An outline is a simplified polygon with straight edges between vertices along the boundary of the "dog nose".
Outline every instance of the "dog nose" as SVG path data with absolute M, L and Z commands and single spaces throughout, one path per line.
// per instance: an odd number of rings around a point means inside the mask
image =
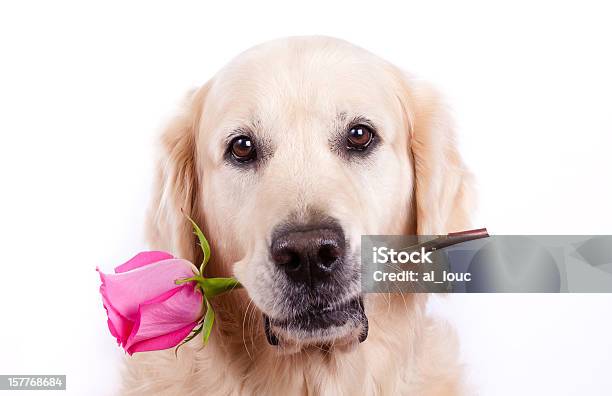
M 272 259 L 291 279 L 298 283 L 307 284 L 313 287 L 326 281 L 342 261 L 345 249 L 344 236 L 341 229 L 327 228 L 311 228 L 302 230 L 288 230 L 276 236 L 272 243 L 271 250 Z

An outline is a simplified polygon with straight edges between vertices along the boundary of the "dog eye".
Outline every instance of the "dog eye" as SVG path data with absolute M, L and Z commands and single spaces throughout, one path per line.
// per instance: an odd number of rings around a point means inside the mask
M 362 124 L 358 124 L 351 127 L 348 132 L 347 141 L 347 148 L 355 150 L 365 150 L 369 146 L 372 141 L 374 134 L 373 130 L 368 126 Z
M 254 144 L 251 138 L 246 136 L 238 136 L 233 139 L 230 144 L 230 148 L 233 158 L 240 162 L 248 162 L 253 160 L 256 156 L 256 152 Z

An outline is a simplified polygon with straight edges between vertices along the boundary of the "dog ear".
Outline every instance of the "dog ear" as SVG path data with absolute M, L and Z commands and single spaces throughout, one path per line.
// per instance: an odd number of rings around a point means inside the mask
M 182 111 L 172 119 L 164 131 L 161 138 L 162 153 L 159 161 L 151 206 L 149 210 L 146 227 L 147 239 L 153 248 L 165 250 L 175 255 L 198 263 L 202 257 L 201 251 L 196 244 L 192 227 L 186 216 L 190 217 L 203 228 L 203 218 L 200 213 L 199 198 L 200 183 L 197 168 L 197 151 L 196 138 L 202 110 L 208 88 L 206 84 L 205 86 L 188 94 Z
M 427 84 L 410 80 L 404 75 L 402 85 L 402 106 L 406 115 L 409 136 L 408 143 L 414 166 L 414 212 L 416 216 L 416 229 L 418 235 L 435 235 L 464 230 L 470 227 L 470 217 L 473 207 L 473 179 L 463 162 L 457 147 L 451 116 L 436 90 Z

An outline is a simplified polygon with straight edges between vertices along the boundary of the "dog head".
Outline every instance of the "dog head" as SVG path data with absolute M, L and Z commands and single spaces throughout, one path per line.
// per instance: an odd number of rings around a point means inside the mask
M 360 290 L 360 235 L 367 234 L 443 233 L 461 227 L 467 217 L 467 173 L 456 150 L 449 119 L 435 92 L 372 54 L 340 40 L 318 37 L 284 39 L 260 45 L 238 56 L 203 87 L 189 95 L 185 111 L 174 119 L 163 136 L 164 150 L 148 229 L 153 244 L 197 261 L 191 229 L 180 210 L 187 212 L 203 227 L 213 247 L 213 271 L 235 274 L 263 315 L 269 343 L 296 346 L 354 343 L 367 335 L 367 319 Z

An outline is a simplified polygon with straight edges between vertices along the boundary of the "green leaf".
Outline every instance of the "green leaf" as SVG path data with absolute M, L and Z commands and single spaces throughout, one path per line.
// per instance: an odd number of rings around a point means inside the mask
M 208 300 L 209 299 L 206 299 L 206 303 L 207 309 L 203 322 L 203 341 L 204 345 L 206 345 L 208 341 L 212 328 L 214 321 L 215 315 L 213 310 Z
M 212 298 L 219 295 L 232 290 L 238 288 L 242 287 L 240 283 L 234 278 L 204 278 L 198 282 L 204 291 L 207 298 Z
M 194 338 L 203 331 L 203 323 L 201 323 L 199 327 L 196 329 L 192 330 L 192 331 L 189 337 L 188 337 L 179 344 L 175 349 L 175 357 L 177 354 L 178 350 L 180 347 Z
M 204 278 L 198 275 L 195 276 L 190 278 L 179 279 L 175 280 L 175 284 L 178 285 L 182 285 L 182 284 L 194 281 L 198 283 L 201 283 L 204 279 Z
M 203 274 L 204 269 L 209 260 L 211 255 L 210 246 L 202 231 L 192 218 L 187 215 L 185 215 L 192 225 L 194 232 L 194 234 L 198 237 L 199 243 L 202 249 L 204 256 L 202 264 L 200 266 L 200 274 Z

